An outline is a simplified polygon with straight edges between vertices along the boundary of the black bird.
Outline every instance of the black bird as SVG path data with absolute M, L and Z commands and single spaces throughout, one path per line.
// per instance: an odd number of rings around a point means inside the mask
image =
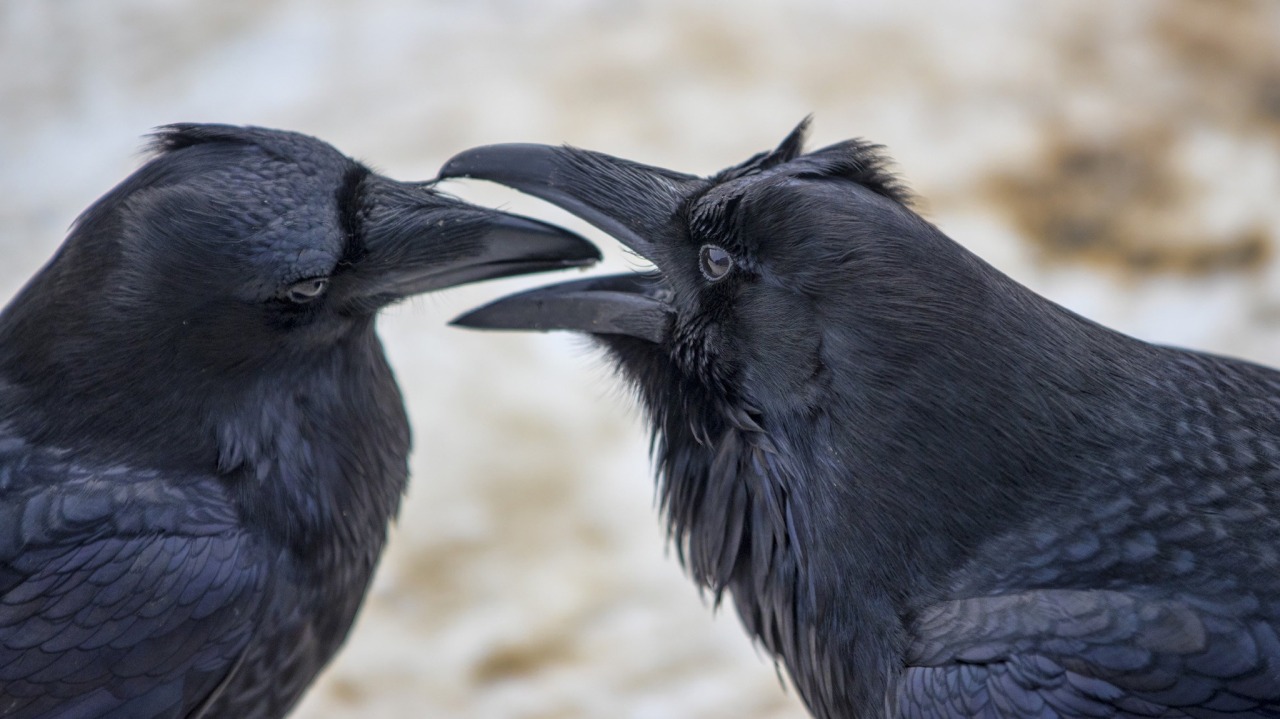
M 0 715 L 7 717 L 111 718 L 280 717 L 289 710 L 344 640 L 368 586 L 406 483 L 410 434 L 403 401 L 374 330 L 376 310 L 410 295 L 475 280 L 591 263 L 598 255 L 591 244 L 549 225 L 472 206 L 437 193 L 426 183 L 401 183 L 382 177 L 310 136 L 258 128 L 188 124 L 159 130 L 155 157 L 84 212 L 57 253 L 0 314 Z
M 477 328 L 577 329 L 594 335 L 637 389 L 652 421 L 661 505 L 688 572 L 718 600 L 728 591 L 747 630 L 785 665 L 807 706 L 817 717 L 1277 717 L 1280 705 L 1280 372 L 1247 362 L 1147 344 L 1079 317 L 1000 274 L 916 214 L 878 147 L 854 140 L 803 154 L 803 125 L 777 148 L 706 179 L 571 148 L 503 145 L 472 149 L 450 160 L 441 175 L 493 180 L 549 200 L 592 222 L 656 264 L 658 274 L 615 276 L 557 285 L 498 301 L 456 321 Z

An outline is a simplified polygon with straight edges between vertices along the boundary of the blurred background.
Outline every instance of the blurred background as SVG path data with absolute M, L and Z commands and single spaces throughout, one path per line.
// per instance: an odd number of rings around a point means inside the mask
M 1008 274 L 1071 309 L 1145 339 L 1203 348 L 1280 366 L 1280 5 L 1271 0 L 1013 1 L 794 0 L 784 3 L 539 0 L 221 0 L 3 0 L 0 19 L 0 294 L 7 298 L 47 259 L 78 212 L 139 165 L 143 135 L 164 122 L 212 121 L 286 128 L 313 134 L 398 179 L 426 179 L 453 153 L 468 146 L 507 141 L 570 143 L 699 174 L 710 173 L 776 144 L 801 117 L 814 112 L 813 147 L 858 135 L 886 145 L 930 220 Z M 802 717 L 802 709 L 726 611 L 715 618 L 666 550 L 654 507 L 645 431 L 632 401 L 585 341 L 564 335 L 484 335 L 446 328 L 445 321 L 476 303 L 548 279 L 535 276 L 450 291 L 393 308 L 379 325 L 408 400 L 416 435 L 413 485 L 365 610 L 346 648 L 296 713 L 296 717 L 761 718 Z M 614 270 L 634 263 L 604 236 L 550 207 L 494 186 L 450 182 L 448 189 L 464 197 L 570 225 L 601 243 Z

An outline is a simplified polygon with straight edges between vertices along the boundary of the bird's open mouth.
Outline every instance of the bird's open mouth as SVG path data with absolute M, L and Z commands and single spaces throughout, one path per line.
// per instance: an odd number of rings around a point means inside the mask
M 445 163 L 440 178 L 464 177 L 494 181 L 556 204 L 593 224 L 649 260 L 657 254 L 654 239 L 668 236 L 677 222 L 678 207 L 690 184 L 704 182 L 701 178 L 574 148 L 521 144 L 486 146 L 465 151 Z M 630 273 L 560 283 L 508 296 L 455 319 L 452 324 L 483 329 L 537 330 L 568 330 L 599 334 L 628 335 L 660 344 L 669 334 L 674 313 L 670 301 L 670 291 L 660 275 Z

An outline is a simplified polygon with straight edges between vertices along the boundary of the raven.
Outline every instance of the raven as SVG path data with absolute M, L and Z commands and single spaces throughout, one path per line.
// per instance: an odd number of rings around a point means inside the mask
M 436 192 L 429 183 L 402 183 L 380 176 L 319 140 L 296 133 L 249 127 L 181 123 L 157 131 L 154 158 L 82 213 L 57 253 L 0 314 L 0 715 L 7 717 L 113 718 L 280 717 L 289 710 L 342 643 L 361 604 L 407 481 L 410 433 L 402 399 L 374 329 L 378 308 L 414 294 L 477 280 L 591 263 L 599 257 L 594 245 L 550 225 L 466 204 Z
M 1280 717 L 1280 372 L 1243 361 L 1145 343 L 1089 321 L 1033 293 L 973 255 L 916 214 L 880 147 L 856 139 L 804 153 L 805 122 L 778 147 L 706 179 L 568 147 L 501 145 L 466 150 L 447 163 L 440 175 L 493 180 L 551 201 L 601 228 L 655 264 L 658 272 L 579 280 L 504 298 L 461 317 L 455 324 L 492 329 L 569 329 L 593 334 L 634 386 L 652 422 L 661 507 L 672 539 L 691 577 L 719 601 L 727 591 L 747 631 L 784 665 L 810 711 L 818 717 Z

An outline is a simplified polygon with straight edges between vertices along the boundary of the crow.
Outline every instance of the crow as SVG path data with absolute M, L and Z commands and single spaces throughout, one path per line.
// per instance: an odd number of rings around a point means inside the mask
M 1073 314 L 1000 273 L 917 215 L 881 147 L 856 139 L 804 153 L 805 121 L 777 147 L 706 179 L 579 149 L 517 144 L 474 148 L 448 161 L 441 175 L 492 180 L 554 202 L 604 230 L 656 265 L 656 271 L 568 282 L 499 300 L 454 321 L 470 328 L 579 330 L 596 338 L 635 388 L 652 424 L 661 512 L 687 571 L 717 601 L 729 595 L 747 631 L 785 668 L 809 710 L 817 717 L 1280 717 L 1280 372 L 1256 364 L 1142 342 Z
M 409 295 L 488 278 L 587 264 L 599 258 L 593 244 L 550 225 L 465 204 L 421 183 L 400 183 L 379 175 L 315 138 L 282 130 L 181 123 L 158 130 L 152 159 L 80 215 L 60 249 L 0 314 L 0 715 L 7 717 L 113 718 L 278 717 L 286 714 L 345 639 L 368 587 L 408 477 L 410 432 L 402 399 L 374 328 L 377 310 Z

